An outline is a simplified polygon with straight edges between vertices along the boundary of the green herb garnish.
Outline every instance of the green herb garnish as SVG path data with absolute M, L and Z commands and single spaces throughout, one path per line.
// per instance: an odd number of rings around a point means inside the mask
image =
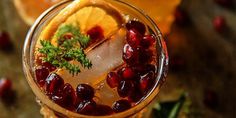
M 83 50 L 83 47 L 86 47 L 90 39 L 88 36 L 81 34 L 80 30 L 78 28 L 74 27 L 71 25 L 62 25 L 58 30 L 55 35 L 58 40 L 58 46 L 54 46 L 50 41 L 46 40 L 40 40 L 40 42 L 42 46 L 38 51 L 46 56 L 43 58 L 43 61 L 48 62 L 55 66 L 59 68 L 63 68 L 67 69 L 70 73 L 74 75 L 79 73 L 81 71 L 79 66 L 74 64 L 72 64 L 67 60 L 74 60 L 79 62 L 84 68 L 88 68 L 88 69 L 92 67 L 92 65 L 91 61 L 86 58 L 86 55 Z M 65 35 L 69 35 L 70 38 L 68 40 L 68 36 L 66 37 Z M 77 46 L 79 45 L 83 46 L 81 47 Z

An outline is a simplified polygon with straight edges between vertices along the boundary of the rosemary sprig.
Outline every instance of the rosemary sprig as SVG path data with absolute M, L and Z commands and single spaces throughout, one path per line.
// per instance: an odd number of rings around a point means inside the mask
M 56 34 L 55 35 L 58 40 L 58 45 L 56 46 L 52 45 L 52 44 L 50 41 L 46 40 L 40 40 L 40 42 L 42 46 L 38 51 L 46 56 L 43 58 L 43 61 L 48 62 L 55 66 L 59 68 L 63 68 L 67 69 L 70 73 L 74 75 L 79 73 L 80 72 L 81 72 L 80 68 L 78 65 L 72 64 L 68 61 L 67 62 L 68 59 L 77 61 L 85 68 L 86 68 L 90 69 L 92 66 L 92 64 L 90 60 L 86 58 L 86 54 L 84 52 L 82 47 L 86 47 L 90 39 L 89 37 L 81 34 L 79 29 L 70 25 L 62 25 L 58 30 Z M 68 39 L 64 37 L 67 34 L 71 34 L 70 39 Z M 79 45 L 83 46 L 81 47 L 77 46 Z

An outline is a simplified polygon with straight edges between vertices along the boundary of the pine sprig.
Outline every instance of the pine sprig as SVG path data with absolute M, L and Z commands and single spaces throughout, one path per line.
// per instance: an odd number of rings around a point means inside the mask
M 39 49 L 39 53 L 41 53 L 45 55 L 45 56 L 43 59 L 43 61 L 48 62 L 55 66 L 59 68 L 63 68 L 67 69 L 70 73 L 74 75 L 80 73 L 81 71 L 79 66 L 74 64 L 72 64 L 68 61 L 67 60 L 68 58 L 72 60 L 77 61 L 85 68 L 91 69 L 92 65 L 91 61 L 87 58 L 85 53 L 84 52 L 82 47 L 79 47 L 82 43 L 85 48 L 90 40 L 90 38 L 89 37 L 81 34 L 79 30 L 71 25 L 64 25 L 62 26 L 61 26 L 55 35 L 57 37 L 58 41 L 58 45 L 56 46 L 52 45 L 52 44 L 50 41 L 46 40 L 40 40 L 40 42 L 42 46 L 43 47 Z M 68 39 L 64 38 L 63 36 L 68 33 L 73 35 L 72 36 L 70 39 Z

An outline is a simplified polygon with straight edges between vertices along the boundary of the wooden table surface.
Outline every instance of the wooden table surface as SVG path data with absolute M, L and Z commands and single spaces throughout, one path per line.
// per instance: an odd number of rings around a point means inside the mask
M 193 24 L 184 27 L 173 24 L 171 33 L 166 38 L 169 50 L 170 58 L 170 63 L 174 62 L 177 58 L 183 60 L 183 66 L 179 67 L 171 65 L 167 81 L 163 86 L 159 96 L 159 101 L 176 100 L 183 91 L 188 92 L 189 96 L 188 98 L 191 102 L 189 114 L 187 117 L 194 118 L 236 118 L 236 86 L 235 88 L 236 80 L 236 8 L 226 9 L 221 7 L 212 2 L 214 0 L 184 0 L 181 5 L 186 9 L 189 14 Z M 40 108 L 35 101 L 35 98 L 23 74 L 21 56 L 24 39 L 29 28 L 19 17 L 11 0 L 0 0 L 0 30 L 8 31 L 14 44 L 14 51 L 6 53 L 0 51 L 0 77 L 7 76 L 13 81 L 13 88 L 16 92 L 17 97 L 15 103 L 11 105 L 4 105 L 0 100 L 0 118 L 38 118 L 42 117 L 39 112 Z M 212 19 L 218 15 L 223 15 L 226 19 L 230 29 L 227 34 L 220 34 L 214 31 L 212 24 Z M 207 90 L 211 90 L 217 92 L 219 103 L 215 108 L 208 108 L 203 102 L 205 96 L 204 93 Z

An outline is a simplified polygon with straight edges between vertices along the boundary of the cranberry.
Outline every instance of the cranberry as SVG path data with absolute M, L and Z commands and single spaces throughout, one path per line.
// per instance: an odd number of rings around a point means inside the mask
M 60 76 L 55 73 L 51 73 L 47 78 L 46 81 L 46 91 L 48 95 L 56 95 L 56 94 L 60 89 L 61 91 L 61 89 L 64 85 L 64 81 Z
M 150 50 L 146 50 L 140 47 L 136 49 L 138 53 L 139 57 L 138 55 L 138 63 L 143 64 L 145 64 L 151 61 L 153 54 L 154 53 Z
M 47 68 L 49 68 L 47 69 L 51 72 L 57 69 L 56 68 L 56 67 L 51 64 L 52 63 L 47 62 L 43 62 L 42 65 L 43 66 Z
M 144 65 L 140 64 L 142 65 L 137 65 L 132 67 L 133 70 L 137 73 L 141 75 L 143 75 L 149 72 L 151 72 L 156 73 L 156 66 L 151 64 L 146 64 Z
M 0 98 L 1 98 L 7 95 L 8 92 L 12 90 L 12 82 L 8 79 L 3 78 L 3 79 L 0 80 Z
M 129 45 L 135 48 L 140 46 L 142 38 L 142 35 L 135 30 L 133 29 L 129 30 L 128 29 L 127 37 L 127 41 Z
M 120 78 L 115 72 L 112 72 L 108 73 L 106 80 L 107 84 L 112 88 L 113 88 L 117 87 L 120 80 Z
M 122 69 L 118 71 L 120 75 L 122 78 L 123 79 L 133 79 L 135 76 L 135 72 L 131 69 L 133 68 L 127 67 L 122 67 L 124 68 L 120 68 Z
M 113 114 L 113 111 L 111 107 L 106 105 L 97 105 L 96 110 L 94 113 L 94 115 L 99 116 L 109 115 Z
M 143 93 L 147 93 L 153 86 L 155 82 L 154 75 L 154 73 L 150 72 L 146 74 L 142 76 L 141 75 L 140 82 L 140 89 Z
M 120 101 L 116 101 L 112 106 L 113 111 L 117 113 L 122 112 L 131 108 L 131 103 L 130 105 L 129 101 L 125 100 L 118 100 Z
M 123 59 L 126 63 L 131 64 L 136 64 L 138 61 L 138 55 L 137 51 L 132 48 L 129 44 L 125 44 L 123 51 Z
M 90 37 L 92 40 L 93 41 L 99 40 L 104 38 L 104 33 L 102 32 L 104 32 L 102 28 L 99 26 L 94 26 L 94 27 L 87 31 L 87 33 Z
M 70 110 L 73 110 L 74 108 L 74 106 L 76 102 L 76 97 L 75 92 L 73 88 L 70 84 L 66 83 L 62 89 L 59 93 L 56 94 L 58 95 L 52 96 L 52 100 L 61 106 Z
M 78 85 L 76 91 L 77 89 L 76 93 L 77 91 L 77 96 L 79 99 L 86 100 L 91 100 L 94 96 L 94 92 L 95 94 L 94 89 L 94 88 L 86 84 L 80 84 Z
M 40 66 L 36 68 L 35 72 L 36 76 L 36 80 L 40 87 L 43 87 L 45 83 L 46 79 L 49 74 L 49 70 L 45 67 L 44 66 Z
M 218 16 L 214 18 L 213 23 L 214 28 L 216 31 L 221 33 L 222 32 L 226 29 L 227 25 L 226 24 L 225 18 L 221 16 Z
M 76 110 L 76 112 L 81 113 L 79 114 L 89 115 L 93 114 L 93 113 L 96 109 L 96 102 L 95 102 L 92 100 L 85 100 L 81 102 L 80 102 Z
M 203 101 L 206 106 L 210 108 L 216 108 L 218 106 L 218 102 L 219 102 L 217 93 L 211 90 L 206 90 L 204 93 L 204 100 Z
M 57 69 L 56 68 L 56 67 L 51 64 L 52 63 L 47 62 L 43 62 L 41 58 L 45 58 L 44 57 L 43 55 L 37 55 L 36 62 L 36 64 L 42 66 L 46 68 L 51 72 Z
M 155 42 L 155 37 L 152 35 L 147 35 L 143 37 L 143 40 L 141 40 L 141 44 L 143 48 L 144 47 L 146 49 L 153 45 Z
M 12 42 L 11 42 L 9 34 L 6 32 L 0 32 L 0 49 L 5 50 L 10 50 L 12 47 Z
M 137 21 L 131 20 L 133 21 L 129 21 L 126 25 L 126 28 L 129 30 L 134 29 L 140 33 L 140 34 L 144 35 L 146 31 L 146 28 L 144 24 L 138 21 Z
M 132 81 L 124 80 L 120 82 L 118 86 L 117 91 L 120 97 L 127 97 L 131 92 L 134 88 L 134 85 Z
M 139 84 L 135 84 L 134 88 L 130 94 L 129 93 L 128 100 L 131 102 L 136 102 L 140 101 L 143 96 L 143 93 L 140 89 L 138 85 Z
M 216 3 L 222 6 L 227 7 L 231 7 L 233 4 L 233 0 L 214 0 Z

